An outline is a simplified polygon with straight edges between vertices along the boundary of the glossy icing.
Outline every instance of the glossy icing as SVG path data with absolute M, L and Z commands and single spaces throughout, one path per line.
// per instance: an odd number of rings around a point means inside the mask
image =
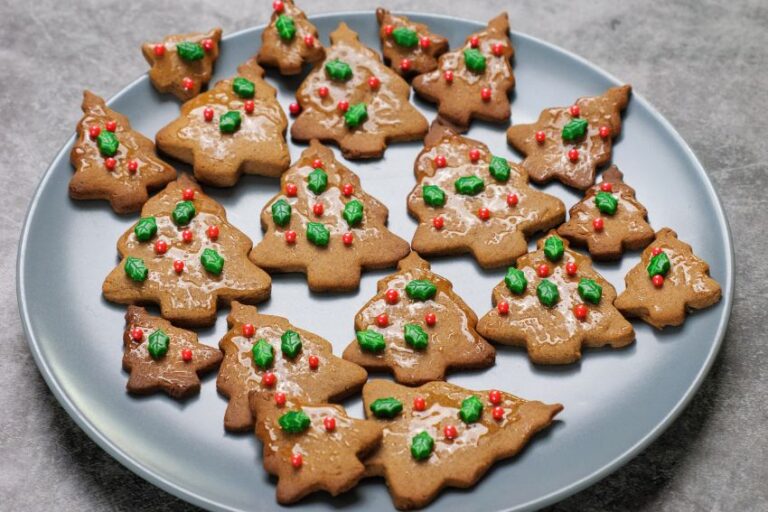
M 262 44 L 257 58 L 260 64 L 279 67 L 281 74 L 296 74 L 300 72 L 304 64 L 314 62 L 323 58 L 324 54 L 324 49 L 320 41 L 316 27 L 308 20 L 304 12 L 296 6 L 292 0 L 282 0 L 284 9 L 280 12 L 273 11 L 269 24 L 262 33 Z M 282 40 L 275 25 L 280 15 L 286 15 L 293 19 L 297 31 L 291 41 Z M 307 36 L 312 37 L 312 44 L 308 45 L 306 41 Z
M 405 16 L 393 14 L 380 7 L 376 12 L 379 28 L 379 35 L 382 46 L 382 53 L 386 61 L 390 63 L 392 69 L 402 75 L 411 75 L 429 72 L 437 68 L 437 58 L 448 50 L 448 42 L 447 38 L 431 32 L 426 24 L 414 22 Z M 397 44 L 391 34 L 387 33 L 387 26 L 392 28 L 405 27 L 417 33 L 418 37 L 429 41 L 428 47 L 424 48 L 421 41 L 412 48 L 403 47 Z M 401 68 L 402 59 L 409 59 L 410 67 L 406 70 Z

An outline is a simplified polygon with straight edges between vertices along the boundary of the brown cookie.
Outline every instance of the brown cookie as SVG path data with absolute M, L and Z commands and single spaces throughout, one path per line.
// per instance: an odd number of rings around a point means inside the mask
M 613 286 L 592 268 L 590 258 L 569 249 L 567 241 L 560 239 L 554 230 L 538 241 L 538 250 L 518 258 L 515 267 L 509 268 L 503 282 L 494 288 L 492 298 L 495 307 L 479 320 L 477 329 L 480 334 L 501 344 L 526 347 L 531 361 L 537 364 L 568 364 L 580 360 L 582 346 L 591 347 L 611 346 L 615 348 L 623 347 L 633 342 L 635 335 L 632 326 L 614 306 L 616 292 Z
M 464 369 L 489 367 L 495 362 L 495 349 L 474 331 L 478 317 L 453 290 L 452 285 L 448 280 L 430 271 L 430 264 L 413 252 L 398 263 L 398 272 L 380 280 L 377 286 L 377 295 L 358 312 L 355 318 L 357 337 L 344 351 L 343 357 L 370 370 L 390 370 L 398 382 L 409 385 L 416 385 L 435 380 L 444 380 L 447 369 Z
M 511 114 L 510 104 L 508 95 L 515 85 L 515 80 L 511 64 L 514 54 L 514 49 L 509 38 L 509 24 L 507 14 L 503 13 L 488 22 L 488 27 L 469 36 L 461 48 L 443 55 L 439 58 L 437 70 L 417 76 L 413 81 L 414 90 L 423 98 L 438 105 L 439 118 L 443 119 L 462 130 L 467 130 L 472 118 L 501 123 L 507 122 Z
M 305 272 L 310 290 L 318 292 L 355 290 L 359 285 L 362 269 L 376 269 L 392 266 L 409 253 L 409 244 L 386 229 L 388 210 L 383 204 L 363 191 L 358 176 L 336 160 L 332 151 L 314 140 L 281 179 L 281 192 L 262 209 L 261 222 L 265 234 L 263 239 L 251 252 L 250 257 L 256 264 L 272 272 Z
M 276 98 L 276 90 L 263 79 L 264 70 L 252 59 L 238 67 L 238 75 L 219 82 L 210 90 L 183 104 L 180 117 L 164 127 L 156 135 L 157 146 L 164 152 L 193 166 L 195 177 L 202 182 L 217 186 L 233 186 L 242 173 L 278 177 L 290 165 L 290 157 L 285 139 L 287 120 Z
M 656 233 L 655 241 L 643 251 L 640 263 L 631 269 L 625 278 L 626 287 L 615 303 L 616 307 L 627 316 L 638 317 L 658 329 L 668 326 L 677 326 L 684 323 L 687 311 L 707 308 L 718 302 L 721 297 L 721 287 L 709 274 L 709 265 L 694 254 L 690 245 L 678 240 L 676 232 L 668 228 L 663 228 Z
M 149 73 L 150 80 L 155 88 L 162 93 L 170 92 L 184 102 L 199 94 L 201 90 L 210 80 L 215 62 L 218 58 L 222 31 L 219 27 L 204 33 L 197 33 L 177 34 L 166 36 L 162 42 L 156 43 L 150 42 L 142 44 L 142 53 L 151 67 Z
M 331 344 L 321 337 L 293 326 L 285 318 L 257 313 L 256 308 L 233 302 L 228 321 L 230 329 L 218 344 L 224 353 L 224 360 L 218 375 L 217 390 L 229 400 L 224 419 L 225 430 L 236 432 L 246 431 L 254 426 L 254 418 L 248 406 L 248 395 L 252 392 L 272 398 L 279 393 L 306 404 L 321 404 L 325 402 L 339 400 L 359 391 L 366 380 L 367 374 L 363 368 L 333 355 Z
M 437 58 L 448 50 L 449 46 L 447 38 L 431 32 L 426 24 L 414 22 L 404 15 L 396 15 L 385 9 L 379 7 L 376 11 L 376 16 L 380 27 L 379 34 L 384 59 L 394 71 L 407 78 L 419 74 L 430 72 L 436 69 L 438 65 Z
M 291 135 L 294 140 L 305 142 L 314 139 L 338 144 L 346 159 L 382 157 L 388 142 L 417 140 L 423 137 L 428 127 L 426 119 L 409 101 L 410 89 L 408 83 L 382 63 L 378 53 L 360 43 L 357 34 L 342 22 L 330 36 L 332 46 L 326 49 L 326 59 L 315 66 L 300 86 L 296 94 L 301 111 L 291 127 Z
M 123 340 L 124 346 L 123 369 L 130 374 L 126 389 L 131 393 L 142 395 L 163 391 L 173 398 L 182 399 L 198 393 L 200 389 L 199 375 L 215 370 L 219 365 L 223 356 L 219 350 L 199 343 L 197 335 L 193 332 L 177 328 L 161 318 L 149 315 L 145 309 L 137 306 L 129 306 L 125 316 L 126 324 Z
M 417 183 L 408 198 L 408 210 L 419 222 L 412 244 L 414 250 L 424 255 L 446 255 L 470 252 L 485 269 L 509 264 L 527 251 L 526 235 L 558 225 L 565 219 L 565 206 L 559 199 L 529 187 L 527 174 L 519 165 L 493 155 L 485 144 L 459 135 L 440 123 L 434 123 L 425 141 L 425 148 L 417 157 L 414 167 Z
M 556 179 L 569 186 L 584 190 L 594 184 L 596 169 L 611 160 L 612 142 L 621 132 L 621 113 L 627 106 L 631 90 L 629 85 L 609 88 L 602 96 L 579 98 L 571 107 L 551 108 L 542 111 L 536 123 L 511 126 L 507 132 L 507 142 L 526 157 L 521 163 L 535 183 L 544 183 Z
M 125 304 L 158 303 L 164 318 L 175 323 L 200 326 L 215 323 L 217 302 L 229 303 L 234 300 L 257 302 L 269 298 L 271 288 L 271 277 L 246 258 L 252 246 L 251 240 L 228 222 L 223 207 L 211 198 L 204 194 L 198 184 L 184 174 L 176 181 L 171 183 L 161 192 L 151 198 L 143 207 L 141 219 L 119 239 L 117 246 L 121 261 L 105 280 L 102 289 L 104 297 L 109 301 Z
M 255 429 L 255 435 L 263 444 L 263 461 L 266 471 L 278 478 L 276 494 L 278 503 L 285 504 L 296 502 L 307 495 L 321 490 L 336 496 L 353 488 L 365 474 L 365 467 L 360 459 L 379 445 L 382 437 L 382 430 L 374 421 L 350 418 L 342 406 L 327 404 L 308 404 L 300 400 L 283 397 L 277 400 L 258 393 L 250 393 L 251 412 L 258 418 Z
M 640 250 L 653 241 L 654 233 L 648 222 L 647 210 L 635 197 L 635 190 L 624 183 L 622 174 L 616 166 L 612 166 L 602 174 L 602 182 L 588 189 L 583 200 L 574 205 L 570 210 L 568 222 L 558 227 L 558 233 L 576 246 L 586 246 L 592 258 L 596 260 L 614 260 L 620 258 L 625 250 Z
M 366 416 L 377 421 L 384 431 L 381 447 L 366 460 L 368 475 L 384 476 L 397 509 L 414 509 L 426 506 L 446 487 L 468 488 L 476 484 L 495 462 L 515 456 L 537 433 L 550 425 L 555 415 L 563 409 L 562 405 L 530 401 L 497 390 L 475 391 L 444 382 L 432 382 L 417 388 L 410 388 L 383 380 L 371 380 L 363 388 L 363 399 Z
M 281 0 L 273 4 L 273 12 L 269 25 L 262 31 L 262 45 L 256 57 L 260 65 L 272 67 L 277 67 L 281 75 L 294 75 L 299 74 L 306 63 L 313 63 L 323 58 L 325 53 L 322 45 L 319 40 L 317 29 L 307 18 L 304 12 L 296 6 L 292 0 Z
M 133 129 L 127 117 L 107 107 L 102 98 L 85 90 L 82 106 L 84 114 L 77 127 L 77 140 L 70 154 L 70 160 L 76 171 L 69 184 L 69 194 L 71 198 L 80 200 L 107 199 L 115 212 L 123 214 L 139 210 L 148 198 L 148 189 L 160 188 L 177 177 L 175 169 L 158 158 L 152 141 Z

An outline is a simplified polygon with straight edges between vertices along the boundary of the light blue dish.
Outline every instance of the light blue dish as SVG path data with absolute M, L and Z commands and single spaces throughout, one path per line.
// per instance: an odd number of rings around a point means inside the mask
M 714 307 L 692 315 L 683 327 L 659 332 L 636 322 L 637 342 L 626 350 L 586 351 L 581 363 L 565 368 L 533 368 L 521 350 L 500 347 L 495 367 L 481 372 L 461 372 L 450 375 L 451 382 L 478 389 L 499 388 L 527 397 L 566 405 L 556 424 L 537 438 L 518 458 L 497 464 L 474 489 L 445 491 L 431 507 L 434 511 L 527 510 L 550 504 L 594 483 L 630 460 L 667 428 L 694 395 L 717 354 L 728 321 L 733 293 L 733 250 L 727 222 L 716 193 L 696 157 L 670 124 L 636 93 L 626 113 L 622 138 L 615 147 L 614 160 L 649 211 L 654 228 L 670 226 L 712 266 L 712 276 L 722 284 L 723 300 Z M 86 433 L 121 463 L 154 484 L 194 504 L 213 510 L 276 510 L 274 484 L 261 467 L 260 445 L 249 435 L 225 435 L 222 424 L 226 401 L 215 392 L 215 375 L 205 378 L 201 395 L 181 404 L 161 396 L 138 399 L 125 394 L 126 375 L 121 371 L 121 342 L 124 309 L 101 299 L 101 282 L 117 261 L 115 242 L 137 217 L 114 215 L 106 202 L 72 202 L 68 196 L 70 139 L 47 170 L 31 203 L 20 244 L 18 263 L 18 297 L 22 319 L 34 357 L 53 394 Z M 512 108 L 514 124 L 534 121 L 544 107 L 568 105 L 579 96 L 597 94 L 620 81 L 575 55 L 528 36 L 513 34 L 518 82 Z M 272 299 L 259 307 L 266 312 L 289 317 L 294 323 L 330 339 L 337 354 L 353 339 L 353 315 L 375 292 L 376 282 L 386 271 L 365 274 L 357 294 L 317 295 L 308 293 L 303 276 L 275 276 Z M 390 210 L 390 227 L 406 240 L 411 238 L 416 223 L 406 214 L 406 196 L 414 184 L 412 168 L 420 143 L 391 145 L 383 160 L 350 163 L 368 192 L 382 199 Z M 145 74 L 109 101 L 112 107 L 128 116 L 136 129 L 150 136 L 177 115 L 178 104 L 173 98 L 156 94 Z M 279 187 L 278 181 L 247 176 L 234 189 L 205 189 L 227 208 L 229 219 L 257 243 L 261 238 L 258 212 Z M 435 260 L 434 270 L 452 280 L 457 290 L 480 316 L 490 308 L 490 290 L 502 279 L 503 271 L 483 272 L 469 257 Z M 393 507 L 383 481 L 369 480 L 338 499 L 316 494 L 294 509 L 317 510 L 363 506 L 370 510 L 389 510 Z M 214 80 L 232 75 L 237 65 L 258 51 L 262 28 L 253 28 L 226 37 Z M 324 41 L 342 19 L 358 32 L 365 43 L 378 49 L 377 28 L 373 12 L 313 16 Z M 433 15 L 412 15 L 457 45 L 481 23 Z M 487 143 L 495 153 L 519 159 L 506 144 L 503 126 L 475 123 L 468 135 Z M 624 274 L 640 259 L 635 252 L 616 264 L 595 265 L 621 292 Z M 268 79 L 279 88 L 279 98 L 286 110 L 301 79 L 281 79 L 271 72 Z M 226 308 L 221 309 L 216 327 L 200 331 L 202 341 L 214 346 L 226 330 Z M 581 196 L 556 183 L 545 188 L 571 206 Z M 351 414 L 363 415 L 359 398 L 347 401 Z M 435 115 L 434 106 L 415 100 L 430 121 Z M 298 157 L 302 147 L 291 144 L 292 158 Z

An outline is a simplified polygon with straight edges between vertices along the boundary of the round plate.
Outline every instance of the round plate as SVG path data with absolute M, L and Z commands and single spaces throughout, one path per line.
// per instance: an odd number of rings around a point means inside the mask
M 517 458 L 499 463 L 471 490 L 446 490 L 432 505 L 433 510 L 521 510 L 539 507 L 563 498 L 599 480 L 641 451 L 673 421 L 696 391 L 718 351 L 730 313 L 733 281 L 732 244 L 723 210 L 702 167 L 674 129 L 637 93 L 626 110 L 623 135 L 616 146 L 613 159 L 650 213 L 653 228 L 670 226 L 711 265 L 713 277 L 723 286 L 723 300 L 710 309 L 691 315 L 683 327 L 658 332 L 638 321 L 636 343 L 624 350 L 586 350 L 580 363 L 558 368 L 533 367 L 522 350 L 499 347 L 496 365 L 482 372 L 456 372 L 449 377 L 452 382 L 476 389 L 501 388 L 528 398 L 565 404 L 557 423 L 541 434 Z M 215 510 L 271 510 L 280 508 L 274 500 L 274 482 L 261 467 L 260 446 L 251 435 L 226 435 L 222 423 L 226 401 L 215 392 L 215 374 L 205 377 L 200 395 L 180 404 L 160 395 L 138 399 L 125 394 L 126 374 L 121 371 L 121 341 L 124 309 L 101 298 L 101 282 L 118 261 L 114 243 L 138 216 L 116 216 L 105 202 L 73 202 L 66 195 L 72 169 L 67 159 L 74 137 L 62 149 L 45 174 L 32 201 L 20 243 L 18 266 L 18 296 L 23 323 L 38 367 L 59 401 L 87 434 L 124 465 L 151 482 L 192 503 Z M 570 104 L 576 97 L 598 94 L 619 81 L 580 58 L 529 36 L 513 34 L 518 82 L 513 103 L 513 123 L 533 122 L 544 107 Z M 309 293 L 302 275 L 274 276 L 272 299 L 259 307 L 262 311 L 287 317 L 295 324 L 329 339 L 338 354 L 353 338 L 353 315 L 375 292 L 376 281 L 388 271 L 365 273 L 358 293 L 318 295 Z M 412 167 L 421 143 L 391 145 L 382 160 L 345 163 L 360 175 L 364 188 L 390 207 L 390 229 L 409 241 L 416 224 L 406 213 L 406 196 L 414 184 Z M 261 239 L 260 208 L 278 191 L 279 181 L 247 176 L 231 189 L 205 189 L 226 207 L 230 221 L 257 242 Z M 150 136 L 178 115 L 177 100 L 157 94 L 144 75 L 109 101 L 111 107 L 127 115 L 136 129 Z M 504 269 L 482 272 L 470 257 L 434 260 L 433 269 L 453 281 L 457 292 L 481 315 L 489 309 L 491 290 L 502 278 Z M 301 510 L 329 510 L 343 505 L 364 506 L 369 510 L 390 510 L 392 505 L 383 481 L 370 479 L 336 500 L 320 493 L 302 501 Z M 213 81 L 232 75 L 237 65 L 258 52 L 262 28 L 254 28 L 226 37 Z M 368 46 L 379 49 L 375 16 L 369 11 L 312 17 L 325 41 L 341 20 L 349 24 Z M 412 15 L 440 34 L 450 34 L 453 48 L 483 24 L 440 16 Z M 474 123 L 468 136 L 486 142 L 495 153 L 517 159 L 505 142 L 504 126 Z M 613 264 L 595 266 L 621 292 L 625 273 L 640 260 L 636 252 Z M 279 99 L 286 110 L 300 81 L 269 73 L 268 79 L 279 88 Z M 216 327 L 200 331 L 201 341 L 214 346 L 226 330 L 226 308 L 220 309 Z M 554 183 L 544 188 L 571 206 L 581 195 Z M 346 403 L 353 415 L 363 416 L 360 400 L 356 397 Z M 414 100 L 430 121 L 436 115 L 432 105 Z M 291 156 L 297 158 L 303 147 L 291 144 Z

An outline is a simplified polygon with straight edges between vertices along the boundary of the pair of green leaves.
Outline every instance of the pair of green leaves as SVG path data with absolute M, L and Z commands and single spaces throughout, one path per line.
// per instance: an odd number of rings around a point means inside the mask
M 266 369 L 273 365 L 274 359 L 274 347 L 266 340 L 261 337 L 252 347 L 252 354 L 254 362 L 260 369 Z M 286 330 L 281 336 L 281 351 L 284 356 L 292 359 L 296 357 L 301 350 L 303 346 L 300 335 L 296 332 L 292 330 Z

